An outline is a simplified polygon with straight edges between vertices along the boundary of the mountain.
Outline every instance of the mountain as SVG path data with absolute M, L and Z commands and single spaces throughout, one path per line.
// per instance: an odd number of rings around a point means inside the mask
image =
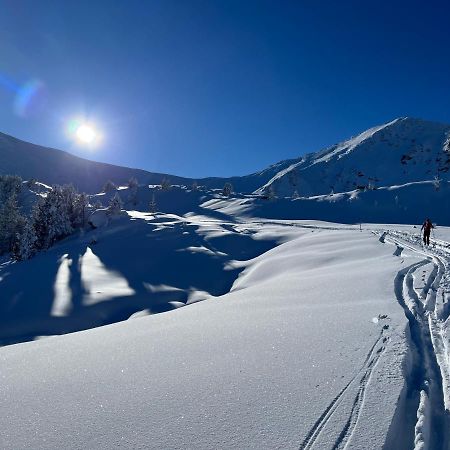
M 302 197 L 328 194 L 332 192 L 345 192 L 359 188 L 399 185 L 438 178 L 449 181 L 450 157 L 450 125 L 409 118 L 399 118 L 385 124 L 374 127 L 352 138 L 318 152 L 310 153 L 299 158 L 281 161 L 253 174 L 226 178 L 214 177 L 198 179 L 198 183 L 209 188 L 222 188 L 225 182 L 231 182 L 236 192 L 261 194 L 271 186 L 277 196 L 292 196 L 295 191 Z M 0 174 L 16 174 L 25 179 L 35 178 L 47 184 L 73 183 L 81 192 L 98 193 L 109 178 L 117 184 L 126 184 L 131 177 L 136 177 L 141 184 L 159 184 L 166 176 L 174 184 L 191 185 L 194 179 L 101 163 L 80 158 L 63 151 L 31 144 L 0 133 Z
M 61 150 L 45 147 L 26 142 L 5 134 L 0 133 L 0 174 L 16 174 L 25 179 L 36 179 L 49 185 L 56 184 L 67 184 L 71 183 L 80 191 L 91 193 L 98 193 L 108 179 L 119 185 L 125 185 L 131 177 L 135 177 L 141 184 L 159 184 L 163 178 L 169 178 L 172 184 L 191 185 L 195 180 L 191 178 L 182 177 L 161 173 L 157 173 L 88 160 Z M 226 182 L 231 182 L 236 190 L 240 192 L 252 192 L 268 181 L 280 171 L 291 165 L 294 160 L 288 160 L 273 165 L 266 169 L 247 176 L 226 178 L 212 177 L 196 180 L 201 184 L 209 188 L 222 188 Z
M 441 124 L 412 118 L 399 118 L 380 126 L 376 126 L 350 139 L 321 151 L 306 155 L 279 172 L 256 192 L 261 193 L 270 189 L 279 196 L 291 196 L 296 190 L 301 197 L 308 197 L 336 192 L 347 192 L 355 189 L 374 188 L 381 186 L 403 185 L 408 183 L 429 180 L 436 178 L 448 181 L 450 166 L 450 125 Z
M 172 183 L 183 184 L 193 183 L 191 179 L 159 173 L 154 173 L 143 170 L 130 168 L 87 160 L 73 155 L 64 151 L 28 143 L 7 135 L 0 133 L 0 174 L 16 174 L 25 179 L 36 179 L 50 185 L 55 184 L 65 184 L 72 183 L 78 190 L 93 193 L 99 192 L 107 180 L 111 180 L 118 184 L 126 184 L 131 177 L 136 177 L 140 183 L 159 184 L 163 178 L 169 177 Z

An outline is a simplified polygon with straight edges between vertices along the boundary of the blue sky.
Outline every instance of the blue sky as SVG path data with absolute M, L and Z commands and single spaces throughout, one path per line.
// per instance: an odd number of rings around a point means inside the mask
M 176 0 L 93 0 L 80 2 L 0 0 L 0 131 L 34 143 L 63 149 L 83 157 L 123 165 L 193 177 L 237 175 L 251 173 L 277 161 L 317 150 L 399 116 L 410 116 L 450 123 L 450 5 L 444 1 L 425 2 L 416 0 L 368 2 L 354 1 Z M 67 134 L 68 122 L 80 116 L 86 117 L 102 131 L 104 141 L 95 149 L 85 148 Z

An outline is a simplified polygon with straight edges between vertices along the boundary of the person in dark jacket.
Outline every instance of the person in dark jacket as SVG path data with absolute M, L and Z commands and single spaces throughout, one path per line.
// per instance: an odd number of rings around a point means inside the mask
M 421 229 L 423 232 L 423 241 L 425 245 L 429 245 L 430 241 L 430 239 L 431 229 L 435 227 L 433 225 L 429 218 L 427 218 L 423 224 Z

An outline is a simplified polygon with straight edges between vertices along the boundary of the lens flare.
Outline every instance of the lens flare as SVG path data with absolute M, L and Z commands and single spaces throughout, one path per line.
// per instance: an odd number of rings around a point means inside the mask
M 24 85 L 18 88 L 14 100 L 14 112 L 21 117 L 28 117 L 39 112 L 44 105 L 46 100 L 46 91 L 45 86 L 40 80 L 31 80 Z

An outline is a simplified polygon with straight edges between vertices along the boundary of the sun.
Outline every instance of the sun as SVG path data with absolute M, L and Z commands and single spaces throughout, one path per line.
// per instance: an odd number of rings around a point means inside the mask
M 93 144 L 96 140 L 98 136 L 98 134 L 95 129 L 95 128 L 88 124 L 82 124 L 77 127 L 77 128 L 75 132 L 75 135 L 77 139 L 80 143 L 87 144 Z

